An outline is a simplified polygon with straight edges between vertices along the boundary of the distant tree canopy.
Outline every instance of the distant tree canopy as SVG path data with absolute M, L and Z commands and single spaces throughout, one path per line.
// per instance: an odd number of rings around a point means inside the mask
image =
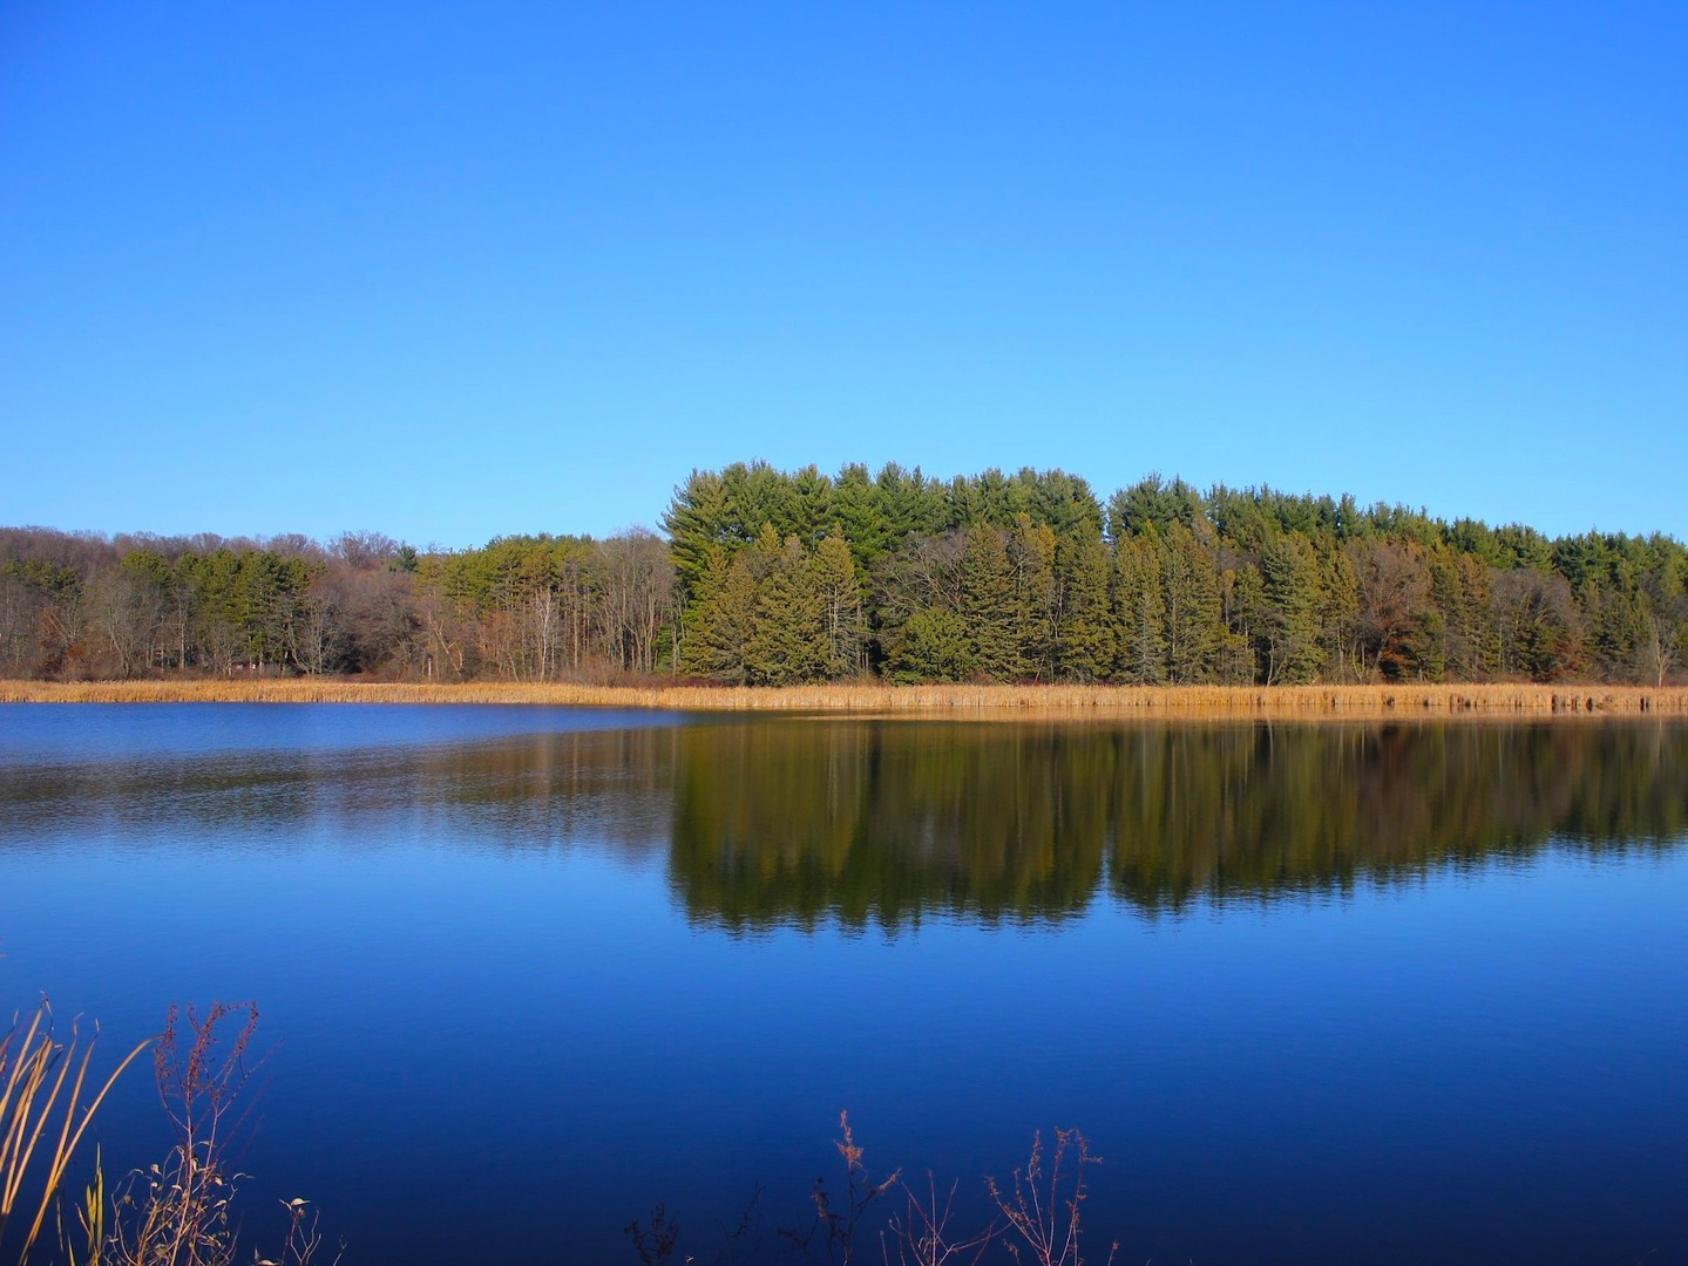
M 1688 551 L 1673 538 L 1593 534 L 1552 540 L 1528 528 L 1442 521 L 1401 507 L 1360 508 L 1353 500 L 1217 487 L 1203 495 L 1182 481 L 1151 476 L 1101 503 L 1084 480 L 1060 471 L 985 474 L 941 482 L 890 464 L 876 475 L 852 465 L 830 478 L 811 468 L 787 474 L 756 463 L 695 474 L 678 490 L 665 518 L 679 589 L 678 664 L 685 671 L 731 681 L 772 682 L 877 673 L 898 681 L 1108 681 L 1130 683 L 1283 683 L 1375 680 L 1600 679 L 1662 683 L 1688 660 Z M 799 661 L 758 655 L 757 646 L 780 639 L 829 649 Z
M 737 683 L 780 684 L 877 675 L 898 682 L 1302 683 L 1315 681 L 1591 679 L 1664 683 L 1688 668 L 1688 551 L 1674 537 L 1592 533 L 1565 538 L 1340 498 L 1192 486 L 1153 475 L 1101 502 L 1083 479 L 1058 471 L 990 472 L 944 482 L 895 465 L 783 472 L 759 462 L 694 473 L 675 491 L 658 535 L 502 537 L 479 549 L 426 553 L 375 534 L 347 535 L 325 546 L 297 536 L 262 541 L 75 535 L 39 529 L 0 529 L 0 673 L 71 677 L 256 672 L 534 680 L 664 674 Z
M 423 553 L 376 534 L 347 535 L 326 546 L 296 536 L 257 542 L 213 538 L 103 538 L 30 529 L 0 529 L 0 673 L 68 677 L 125 677 L 169 673 L 377 674 L 403 678 L 459 679 L 483 676 L 530 680 L 654 673 L 673 658 L 669 624 L 675 586 L 667 546 L 647 531 L 597 541 L 579 537 L 509 537 L 463 552 Z

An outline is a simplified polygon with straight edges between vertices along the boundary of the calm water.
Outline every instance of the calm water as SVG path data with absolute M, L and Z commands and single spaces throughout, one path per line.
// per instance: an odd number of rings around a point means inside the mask
M 629 1260 L 619 1228 L 664 1199 L 694 1231 L 733 1217 L 759 1182 L 772 1224 L 833 1164 L 829 1146 L 838 1109 L 849 1108 L 872 1166 L 931 1167 L 972 1193 L 985 1172 L 1007 1173 L 1036 1125 L 1080 1124 L 1102 1154 L 1088 1215 L 1128 1262 L 1688 1262 L 1688 726 L 1666 724 L 1119 728 L 716 719 L 518 708 L 0 706 L 0 997 L 22 1006 L 44 988 L 60 1010 L 100 1018 L 109 1049 L 155 1029 L 171 1000 L 257 999 L 271 1058 L 243 1166 L 258 1217 L 272 1197 L 311 1196 L 360 1264 Z M 145 1073 L 125 1082 L 100 1131 L 109 1170 L 150 1158 L 167 1144 Z

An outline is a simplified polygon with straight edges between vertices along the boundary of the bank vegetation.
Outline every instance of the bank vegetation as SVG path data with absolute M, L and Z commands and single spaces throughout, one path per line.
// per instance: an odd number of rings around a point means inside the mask
M 418 548 L 369 532 L 336 539 L 100 536 L 30 528 L 0 529 L 0 677 L 60 680 L 358 678 L 408 682 L 621 685 L 659 680 L 779 687 L 840 683 L 1253 687 L 1508 683 L 1664 686 L 1688 675 L 1688 548 L 1675 538 L 1591 532 L 1565 537 L 1336 497 L 1192 486 L 1152 476 L 1101 501 L 1081 478 L 1051 470 L 933 480 L 914 470 L 847 466 L 835 476 L 742 464 L 690 475 L 662 515 L 662 534 L 508 536 L 473 549 Z
M 711 712 L 767 712 L 1006 719 L 1041 717 L 1150 718 L 1488 717 L 1626 715 L 1688 716 L 1688 686 L 1481 684 L 1388 684 L 1278 687 L 1162 686 L 812 684 L 786 687 L 740 687 L 685 684 L 595 685 L 578 683 L 481 681 L 458 683 L 379 682 L 356 679 L 275 677 L 64 682 L 39 680 L 0 681 L 0 703 L 343 703 L 543 705 Z

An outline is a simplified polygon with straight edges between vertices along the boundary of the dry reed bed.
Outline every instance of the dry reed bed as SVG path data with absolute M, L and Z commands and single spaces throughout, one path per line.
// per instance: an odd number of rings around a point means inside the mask
M 439 684 L 298 679 L 75 682 L 0 681 L 0 702 L 187 702 L 531 704 L 708 711 L 770 711 L 980 717 L 1081 716 L 1275 717 L 1650 714 L 1688 716 L 1688 686 L 1642 687 L 1507 684 L 1254 687 L 1019 686 L 835 684 L 792 687 L 599 686 L 564 683 L 478 682 Z

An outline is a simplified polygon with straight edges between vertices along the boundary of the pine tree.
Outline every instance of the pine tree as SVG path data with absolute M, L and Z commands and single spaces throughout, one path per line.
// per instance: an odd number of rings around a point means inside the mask
M 1216 651 L 1214 675 L 1220 683 L 1248 685 L 1267 680 L 1274 670 L 1273 645 L 1270 635 L 1271 620 L 1261 570 L 1250 561 L 1238 568 L 1228 569 L 1219 577 L 1225 633 Z
M 1173 684 L 1200 683 L 1211 679 L 1214 655 L 1224 634 L 1218 575 L 1210 555 L 1184 523 L 1175 521 L 1167 528 L 1162 574 L 1166 614 L 1167 674 Z
M 1159 474 L 1152 474 L 1129 489 L 1119 491 L 1110 499 L 1108 516 L 1111 532 L 1116 540 L 1146 533 L 1150 528 L 1164 534 L 1175 523 L 1189 527 L 1202 513 L 1201 497 L 1181 478 L 1166 482 Z
M 797 495 L 792 476 L 776 470 L 765 461 L 735 463 L 722 470 L 721 477 L 730 509 L 728 529 L 734 539 L 741 542 L 758 541 L 765 528 L 771 528 L 776 542 L 800 530 Z
M 1157 533 L 1122 537 L 1115 545 L 1113 603 L 1117 640 L 1116 675 L 1122 680 L 1134 684 L 1155 684 L 1166 680 L 1165 598 L 1161 574 L 1161 547 Z
M 751 635 L 758 592 L 754 561 L 747 551 L 730 558 L 723 549 L 712 550 L 698 580 L 694 600 L 685 614 L 681 664 L 682 671 L 740 685 L 750 678 L 744 652 Z
M 1111 673 L 1116 655 L 1115 628 L 1109 605 L 1109 561 L 1106 547 L 1095 536 L 1063 536 L 1057 547 L 1056 564 L 1061 590 L 1060 616 L 1056 641 L 1056 672 L 1061 678 L 1089 683 L 1102 680 Z
M 1020 628 L 1019 609 L 1011 563 L 1001 534 L 996 529 L 981 525 L 967 531 L 961 564 L 962 604 L 960 613 L 966 625 L 976 671 L 994 681 L 1013 681 L 1022 674 L 1023 667 L 1018 640 Z
M 808 548 L 819 542 L 831 529 L 834 521 L 832 501 L 834 493 L 832 481 L 811 464 L 789 476 L 792 492 L 791 507 L 792 523 L 787 531 L 795 535 Z
M 1481 681 L 1494 673 L 1497 659 L 1493 626 L 1489 616 L 1489 570 L 1478 558 L 1457 552 L 1452 546 L 1443 544 L 1432 550 L 1428 560 L 1431 578 L 1431 600 L 1441 619 L 1432 626 L 1440 644 L 1435 656 L 1444 674 L 1461 681 Z
M 787 537 L 759 586 L 744 657 L 749 680 L 757 684 L 784 685 L 823 677 L 829 661 L 829 648 L 817 575 L 795 535 Z
M 1346 680 L 1358 676 L 1361 669 L 1356 652 L 1359 599 L 1358 577 L 1350 554 L 1343 549 L 1334 537 L 1322 539 L 1319 555 L 1322 600 L 1320 614 L 1320 641 L 1325 671 L 1337 680 Z
M 1499 658 L 1498 634 L 1490 617 L 1493 570 L 1477 558 L 1469 555 L 1461 555 L 1456 563 L 1459 580 L 1459 622 L 1461 642 L 1465 648 L 1457 672 L 1459 679 L 1469 681 L 1483 681 L 1493 676 L 1497 669 Z
M 863 578 L 892 547 L 891 526 L 885 510 L 880 490 L 863 465 L 844 466 L 834 481 L 831 503 L 831 524 L 848 543 L 859 574 Z
M 1319 614 L 1322 602 L 1317 561 L 1305 535 L 1279 533 L 1267 544 L 1261 559 L 1264 637 L 1268 657 L 1263 678 L 1266 684 L 1311 682 L 1316 678 L 1320 664 L 1319 635 Z
M 951 525 L 943 486 L 935 481 L 926 479 L 918 467 L 909 472 L 894 463 L 888 463 L 879 473 L 876 480 L 880 495 L 880 504 L 887 523 L 892 549 L 914 535 L 938 533 Z
M 1019 655 L 1021 674 L 1030 673 L 1040 680 L 1051 679 L 1056 671 L 1056 648 L 1060 616 L 1055 560 L 1058 541 L 1048 524 L 1034 523 L 1028 514 L 1017 514 L 1006 541 L 1015 595 L 1015 624 L 1014 639 Z
M 676 571 L 688 593 L 694 593 L 711 560 L 729 542 L 732 514 L 729 497 L 722 476 L 694 470 L 686 483 L 675 490 L 669 507 L 663 518 L 663 527 L 669 536 L 671 553 Z
M 1622 679 L 1631 675 L 1641 656 L 1641 648 L 1648 639 L 1647 616 L 1644 594 L 1632 583 L 1591 575 L 1583 584 L 1577 596 L 1595 662 L 1602 676 L 1608 679 Z
M 849 547 L 841 534 L 835 532 L 822 540 L 807 561 L 820 610 L 825 634 L 826 652 L 822 671 L 824 676 L 835 679 L 857 674 L 865 670 L 864 633 L 860 587 L 854 560 Z
M 889 665 L 893 680 L 905 683 L 928 682 L 955 682 L 969 679 L 977 669 L 973 643 L 967 623 L 956 613 L 938 608 L 927 608 L 916 612 L 902 625 L 890 654 Z

